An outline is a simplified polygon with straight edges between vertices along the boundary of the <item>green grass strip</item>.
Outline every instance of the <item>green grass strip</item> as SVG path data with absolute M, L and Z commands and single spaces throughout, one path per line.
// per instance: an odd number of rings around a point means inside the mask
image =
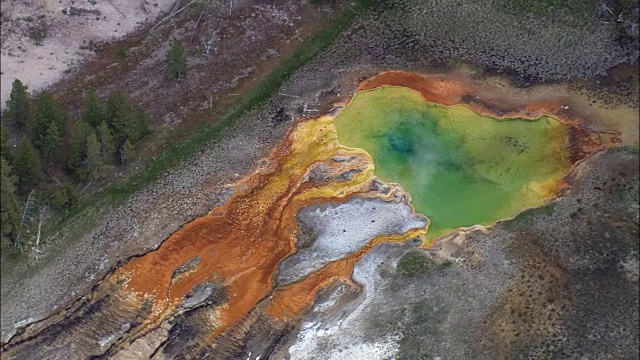
M 155 160 L 150 162 L 142 174 L 135 177 L 123 185 L 110 186 L 105 193 L 114 200 L 118 201 L 138 191 L 156 179 L 165 172 L 201 149 L 221 134 L 221 130 L 233 125 L 240 117 L 254 107 L 264 104 L 296 71 L 306 64 L 322 51 L 332 44 L 335 39 L 351 22 L 354 17 L 355 13 L 347 12 L 330 24 L 322 31 L 304 42 L 296 52 L 235 104 L 230 111 L 219 120 L 213 123 L 207 123 L 198 129 L 181 144 L 168 150 L 161 156 Z
M 157 158 L 147 163 L 143 171 L 133 176 L 122 184 L 114 184 L 107 187 L 103 191 L 83 200 L 77 207 L 50 223 L 48 233 L 54 233 L 62 229 L 68 220 L 79 215 L 92 206 L 116 204 L 142 189 L 157 179 L 163 174 L 205 147 L 220 136 L 223 130 L 234 124 L 240 117 L 251 109 L 263 104 L 270 99 L 277 90 L 298 70 L 308 63 L 324 50 L 328 48 L 335 40 L 352 22 L 357 16 L 367 9 L 380 3 L 373 1 L 361 0 L 355 7 L 349 9 L 329 23 L 319 32 L 304 41 L 290 58 L 285 61 L 232 107 L 230 111 L 219 120 L 213 123 L 207 123 L 197 128 L 182 142 L 171 146 Z M 83 218 L 84 230 L 95 225 L 95 217 Z

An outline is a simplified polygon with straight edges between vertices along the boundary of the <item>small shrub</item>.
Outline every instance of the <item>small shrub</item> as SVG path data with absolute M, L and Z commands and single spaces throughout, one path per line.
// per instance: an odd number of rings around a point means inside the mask
M 410 277 L 414 277 L 420 274 L 425 274 L 433 270 L 442 269 L 453 264 L 449 261 L 440 262 L 423 253 L 421 250 L 412 250 L 402 256 L 397 265 L 397 271 L 401 276 Z
M 115 54 L 116 58 L 120 61 L 125 60 L 127 56 L 127 48 L 123 46 L 118 46 L 115 50 Z
M 54 193 L 51 198 L 51 205 L 54 209 L 59 210 L 66 208 L 67 202 L 68 204 L 68 199 L 66 191 L 63 190 L 65 189 L 62 189 L 55 192 Z
M 35 45 L 40 46 L 44 43 L 43 42 L 47 35 L 47 30 L 46 25 L 42 24 L 34 24 L 28 28 L 28 36 L 34 41 Z
M 74 207 L 78 203 L 79 199 L 79 195 L 73 187 L 69 185 L 65 185 L 61 190 L 55 191 L 51 197 L 51 201 L 50 202 L 53 209 L 65 211 L 70 209 Z

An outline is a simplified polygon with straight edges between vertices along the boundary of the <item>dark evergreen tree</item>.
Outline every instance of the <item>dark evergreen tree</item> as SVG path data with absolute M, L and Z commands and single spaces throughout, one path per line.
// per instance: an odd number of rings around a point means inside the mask
M 126 140 L 130 140 L 136 136 L 137 128 L 134 116 L 134 110 L 126 91 L 120 90 L 110 96 L 107 102 L 106 113 L 108 124 L 113 131 L 115 139 L 116 145 L 118 148 L 122 146 Z
M 22 143 L 18 152 L 15 163 L 15 173 L 18 179 L 17 186 L 20 194 L 25 194 L 35 188 L 42 179 L 42 174 L 39 156 L 37 151 L 28 139 L 25 139 Z
M 85 165 L 87 173 L 90 179 L 96 179 L 103 167 L 103 163 L 101 155 L 101 147 L 96 135 L 95 132 L 91 132 L 88 136 L 86 141 L 87 147 L 86 155 L 85 160 Z
M 120 155 L 120 160 L 121 164 L 125 165 L 129 164 L 130 161 L 133 160 L 134 154 L 134 149 L 131 143 L 127 140 L 123 145 L 119 151 Z
M 90 89 L 87 94 L 85 98 L 85 106 L 84 113 L 82 119 L 91 126 L 96 127 L 100 125 L 105 120 L 105 110 L 99 97 L 94 89 Z
M 65 137 L 67 133 L 67 118 L 66 114 L 60 106 L 56 102 L 51 94 L 45 91 L 40 97 L 39 100 L 35 118 L 35 127 L 33 132 L 34 136 L 34 141 L 37 147 L 42 150 L 43 141 L 50 129 L 50 124 L 54 122 L 61 137 Z
M 86 122 L 81 121 L 76 123 L 71 133 L 71 137 L 69 143 L 70 144 L 66 164 L 67 169 L 78 181 L 85 181 L 87 177 L 86 171 L 83 166 L 83 162 L 86 156 L 86 138 L 93 130 Z
M 10 163 L 12 158 L 13 150 L 9 141 L 10 136 L 9 131 L 4 125 L 5 124 L 0 123 L 0 156 L 4 157 Z
M 6 104 L 6 111 L 5 115 L 8 120 L 23 129 L 31 130 L 32 125 L 32 121 L 29 97 L 28 89 L 20 80 L 16 79 L 13 83 L 9 99 Z
M 112 164 L 115 152 L 115 145 L 113 135 L 106 122 L 102 122 L 97 129 L 97 136 L 101 146 L 101 157 L 105 165 L 106 164 Z
M 180 78 L 186 75 L 187 69 L 187 61 L 185 51 L 181 43 L 174 38 L 170 42 L 170 48 L 168 54 L 167 53 L 168 70 L 171 76 L 176 78 Z
M 51 204 L 53 208 L 57 210 L 61 210 L 65 211 L 75 206 L 79 200 L 79 197 L 75 189 L 70 185 L 66 184 L 63 188 L 57 191 L 52 195 L 51 200 Z
M 4 247 L 13 244 L 18 235 L 21 217 L 20 207 L 16 195 L 16 177 L 11 174 L 12 170 L 10 166 L 7 162 L 4 157 L 0 157 L 0 244 Z
M 135 122 L 136 126 L 135 137 L 129 140 L 137 141 L 143 138 L 148 135 L 151 131 L 149 127 L 149 116 L 142 108 L 137 108 L 135 112 Z
M 44 136 L 40 141 L 40 146 L 42 158 L 48 168 L 59 163 L 62 158 L 61 154 L 62 146 L 62 139 L 58 130 L 58 128 L 55 122 L 50 122 L 47 128 L 47 131 Z

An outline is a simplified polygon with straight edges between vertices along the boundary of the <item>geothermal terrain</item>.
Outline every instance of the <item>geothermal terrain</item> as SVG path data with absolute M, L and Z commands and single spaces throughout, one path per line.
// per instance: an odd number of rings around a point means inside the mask
M 136 155 L 127 165 L 107 168 L 96 180 L 71 183 L 80 195 L 78 203 L 63 213 L 42 207 L 37 242 L 20 251 L 10 246 L 2 248 L 1 359 L 638 359 L 640 183 L 639 164 L 639 5 L 628 1 L 542 1 L 525 4 L 509 0 L 372 2 L 199 0 L 193 1 L 2 1 L 2 102 L 8 100 L 14 78 L 24 81 L 35 99 L 46 89 L 67 109 L 71 126 L 80 120 L 86 93 L 93 88 L 102 99 L 121 89 L 148 114 L 151 133 L 136 146 Z M 187 73 L 177 79 L 167 75 L 167 55 L 174 40 L 185 46 Z M 43 193 L 65 179 L 63 173 L 49 172 L 37 190 Z M 18 148 L 21 137 L 13 134 L 9 144 Z M 14 127 L 3 113 L 3 126 Z

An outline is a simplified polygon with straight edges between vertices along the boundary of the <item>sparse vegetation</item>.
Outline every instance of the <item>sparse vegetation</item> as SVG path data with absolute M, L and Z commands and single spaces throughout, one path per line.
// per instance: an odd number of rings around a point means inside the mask
M 414 277 L 421 274 L 425 275 L 432 270 L 441 269 L 451 265 L 451 262 L 447 261 L 440 261 L 432 258 L 428 255 L 419 250 L 412 250 L 401 257 L 397 265 L 397 271 L 401 276 Z
M 621 63 L 635 63 L 638 59 L 638 5 L 628 1 L 553 0 L 533 1 L 499 0 L 466 1 L 399 0 L 387 11 L 372 15 L 365 23 L 375 23 L 377 28 L 386 29 L 379 32 L 370 27 L 355 35 L 349 43 L 359 52 L 368 51 L 369 57 L 391 66 L 398 61 L 395 56 L 410 60 L 412 56 L 424 56 L 440 66 L 453 59 L 467 61 L 492 72 L 513 75 L 517 86 L 525 86 L 540 82 L 586 78 L 604 75 L 611 68 Z
M 544 16 L 551 15 L 555 12 L 565 12 L 572 16 L 579 17 L 585 20 L 593 19 L 598 5 L 601 1 L 593 0 L 552 0 L 530 1 L 504 0 L 498 0 L 497 5 L 509 12 L 518 15 L 535 14 L 533 15 Z
M 115 49 L 115 54 L 117 59 L 121 61 L 126 59 L 127 55 L 127 50 L 124 46 L 120 46 Z
M 30 38 L 34 41 L 35 45 L 40 46 L 44 43 L 43 42 L 47 35 L 47 29 L 46 24 L 38 22 L 31 25 L 28 29 L 28 34 Z
M 529 209 L 523 211 L 517 215 L 512 219 L 506 222 L 506 226 L 510 228 L 524 228 L 532 225 L 535 218 L 543 214 L 551 214 L 554 212 L 556 204 L 554 203 L 550 203 L 543 206 Z

